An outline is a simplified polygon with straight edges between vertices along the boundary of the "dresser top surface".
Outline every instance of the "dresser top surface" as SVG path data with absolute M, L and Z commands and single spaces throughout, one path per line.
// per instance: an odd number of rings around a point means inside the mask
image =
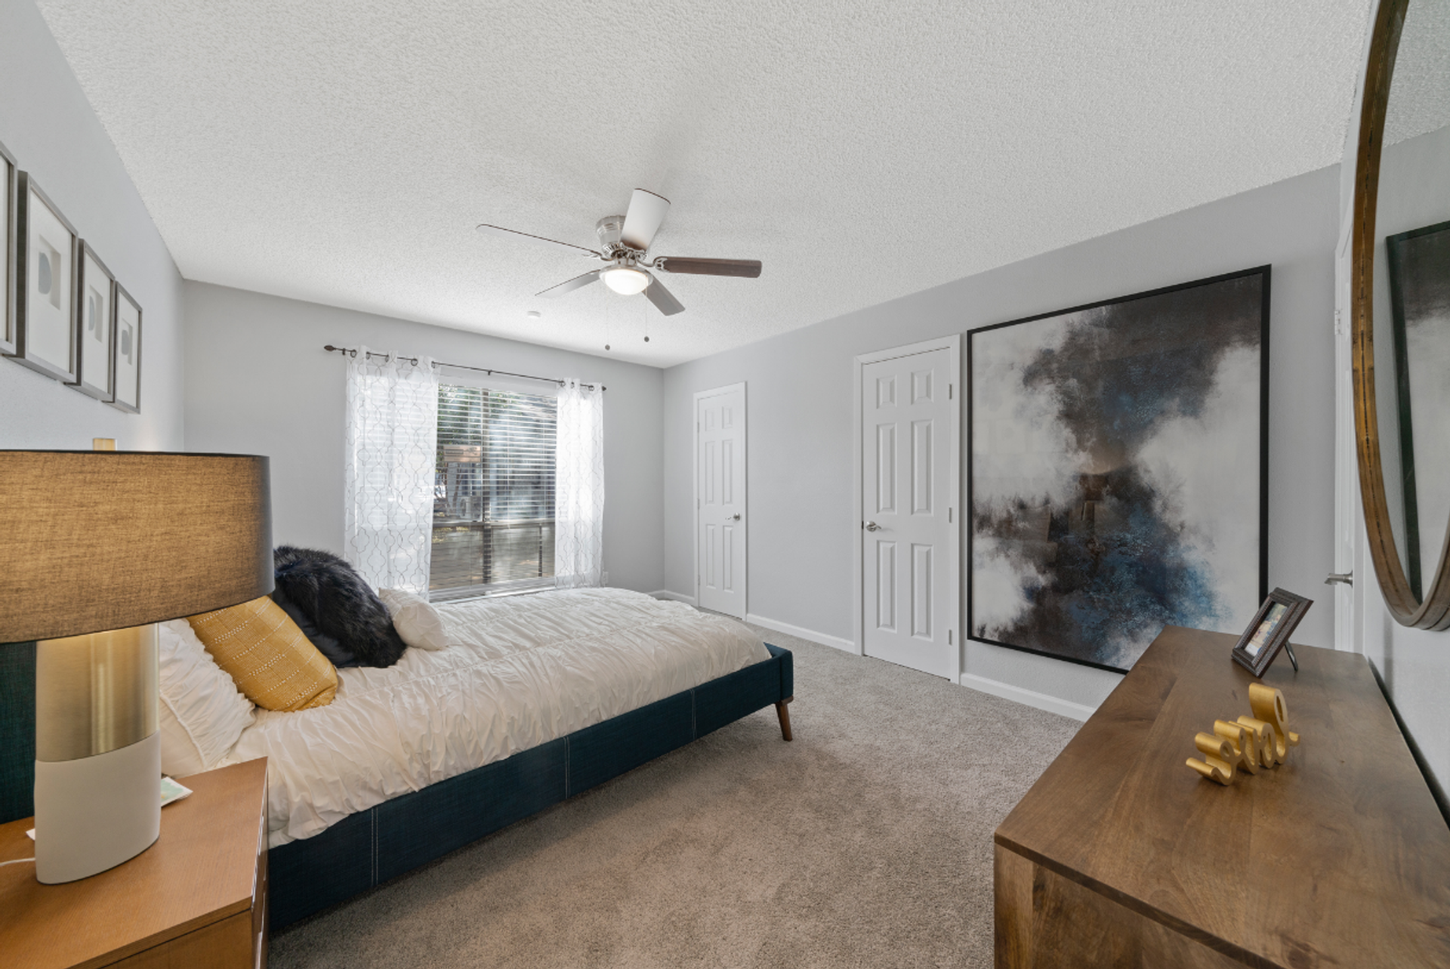
M 251 907 L 258 852 L 265 834 L 266 760 L 260 759 L 188 777 L 183 782 L 194 794 L 163 809 L 159 841 L 128 862 L 88 878 L 59 885 L 38 884 L 33 864 L 0 867 L 0 960 L 6 967 L 60 967 L 105 965 Z M 32 818 L 0 825 L 0 860 L 33 856 L 35 847 L 25 833 L 33 822 Z
M 1194 938 L 1259 965 L 1450 965 L 1450 834 L 1365 659 L 1353 654 L 1296 645 L 1298 674 L 1282 654 L 1262 679 L 1285 695 L 1290 729 L 1302 735 L 1283 765 L 1251 775 L 1240 773 L 1227 788 L 1201 778 L 1185 764 L 1199 731 L 1213 733 L 1213 722 L 1251 714 L 1247 688 L 1255 679 L 1229 658 L 1236 637 L 1168 626 L 997 830 L 995 842 Z

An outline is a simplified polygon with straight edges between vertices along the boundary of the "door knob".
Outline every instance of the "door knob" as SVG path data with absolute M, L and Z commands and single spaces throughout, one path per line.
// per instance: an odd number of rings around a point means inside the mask
M 1352 572 L 1350 573 L 1340 574 L 1332 573 L 1328 575 L 1325 581 L 1325 585 L 1337 584 L 1353 585 Z
M 735 513 L 732 517 L 732 520 L 738 521 L 741 519 L 741 515 L 739 513 Z
M 879 530 L 881 527 L 874 522 L 868 521 L 864 523 L 864 527 L 867 531 L 872 532 Z

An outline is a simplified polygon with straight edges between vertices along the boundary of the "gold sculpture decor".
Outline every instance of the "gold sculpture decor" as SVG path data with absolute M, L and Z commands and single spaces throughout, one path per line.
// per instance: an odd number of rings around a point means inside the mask
M 1251 774 L 1256 774 L 1260 768 L 1273 768 L 1286 760 L 1289 748 L 1299 745 L 1300 735 L 1289 730 L 1286 703 L 1281 691 L 1259 683 L 1250 683 L 1249 698 L 1253 716 L 1241 716 L 1234 722 L 1215 720 L 1213 733 L 1198 732 L 1194 743 L 1205 759 L 1188 758 L 1187 765 L 1203 777 L 1226 786 L 1231 784 L 1239 767 Z

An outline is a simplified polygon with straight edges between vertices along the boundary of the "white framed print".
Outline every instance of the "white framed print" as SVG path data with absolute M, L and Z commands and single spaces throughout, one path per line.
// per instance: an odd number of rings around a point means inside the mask
M 79 318 L 77 328 L 77 379 L 70 385 L 81 392 L 103 401 L 111 401 L 114 397 L 114 360 L 112 350 L 113 333 L 116 325 L 114 309 L 115 278 L 85 240 L 80 241 L 78 265 L 79 269 L 77 292 Z
M 118 281 L 113 288 L 114 326 L 112 338 L 114 395 L 108 402 L 119 409 L 132 413 L 139 413 L 142 309 Z
M 19 172 L 17 190 L 17 317 L 15 361 L 70 384 L 76 380 L 76 334 L 75 291 L 78 238 L 75 230 L 26 172 Z
M 18 170 L 14 157 L 0 143 L 0 256 L 4 257 L 0 265 L 0 353 L 13 354 L 16 348 L 16 264 L 17 253 L 16 230 L 16 197 Z

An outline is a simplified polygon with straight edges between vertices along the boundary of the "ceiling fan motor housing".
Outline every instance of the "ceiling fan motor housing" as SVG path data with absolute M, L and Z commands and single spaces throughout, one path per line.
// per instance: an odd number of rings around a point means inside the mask
M 621 247 L 620 240 L 625 217 L 621 215 L 611 215 L 600 219 L 596 224 L 596 233 L 606 254 L 612 254 L 614 250 Z

